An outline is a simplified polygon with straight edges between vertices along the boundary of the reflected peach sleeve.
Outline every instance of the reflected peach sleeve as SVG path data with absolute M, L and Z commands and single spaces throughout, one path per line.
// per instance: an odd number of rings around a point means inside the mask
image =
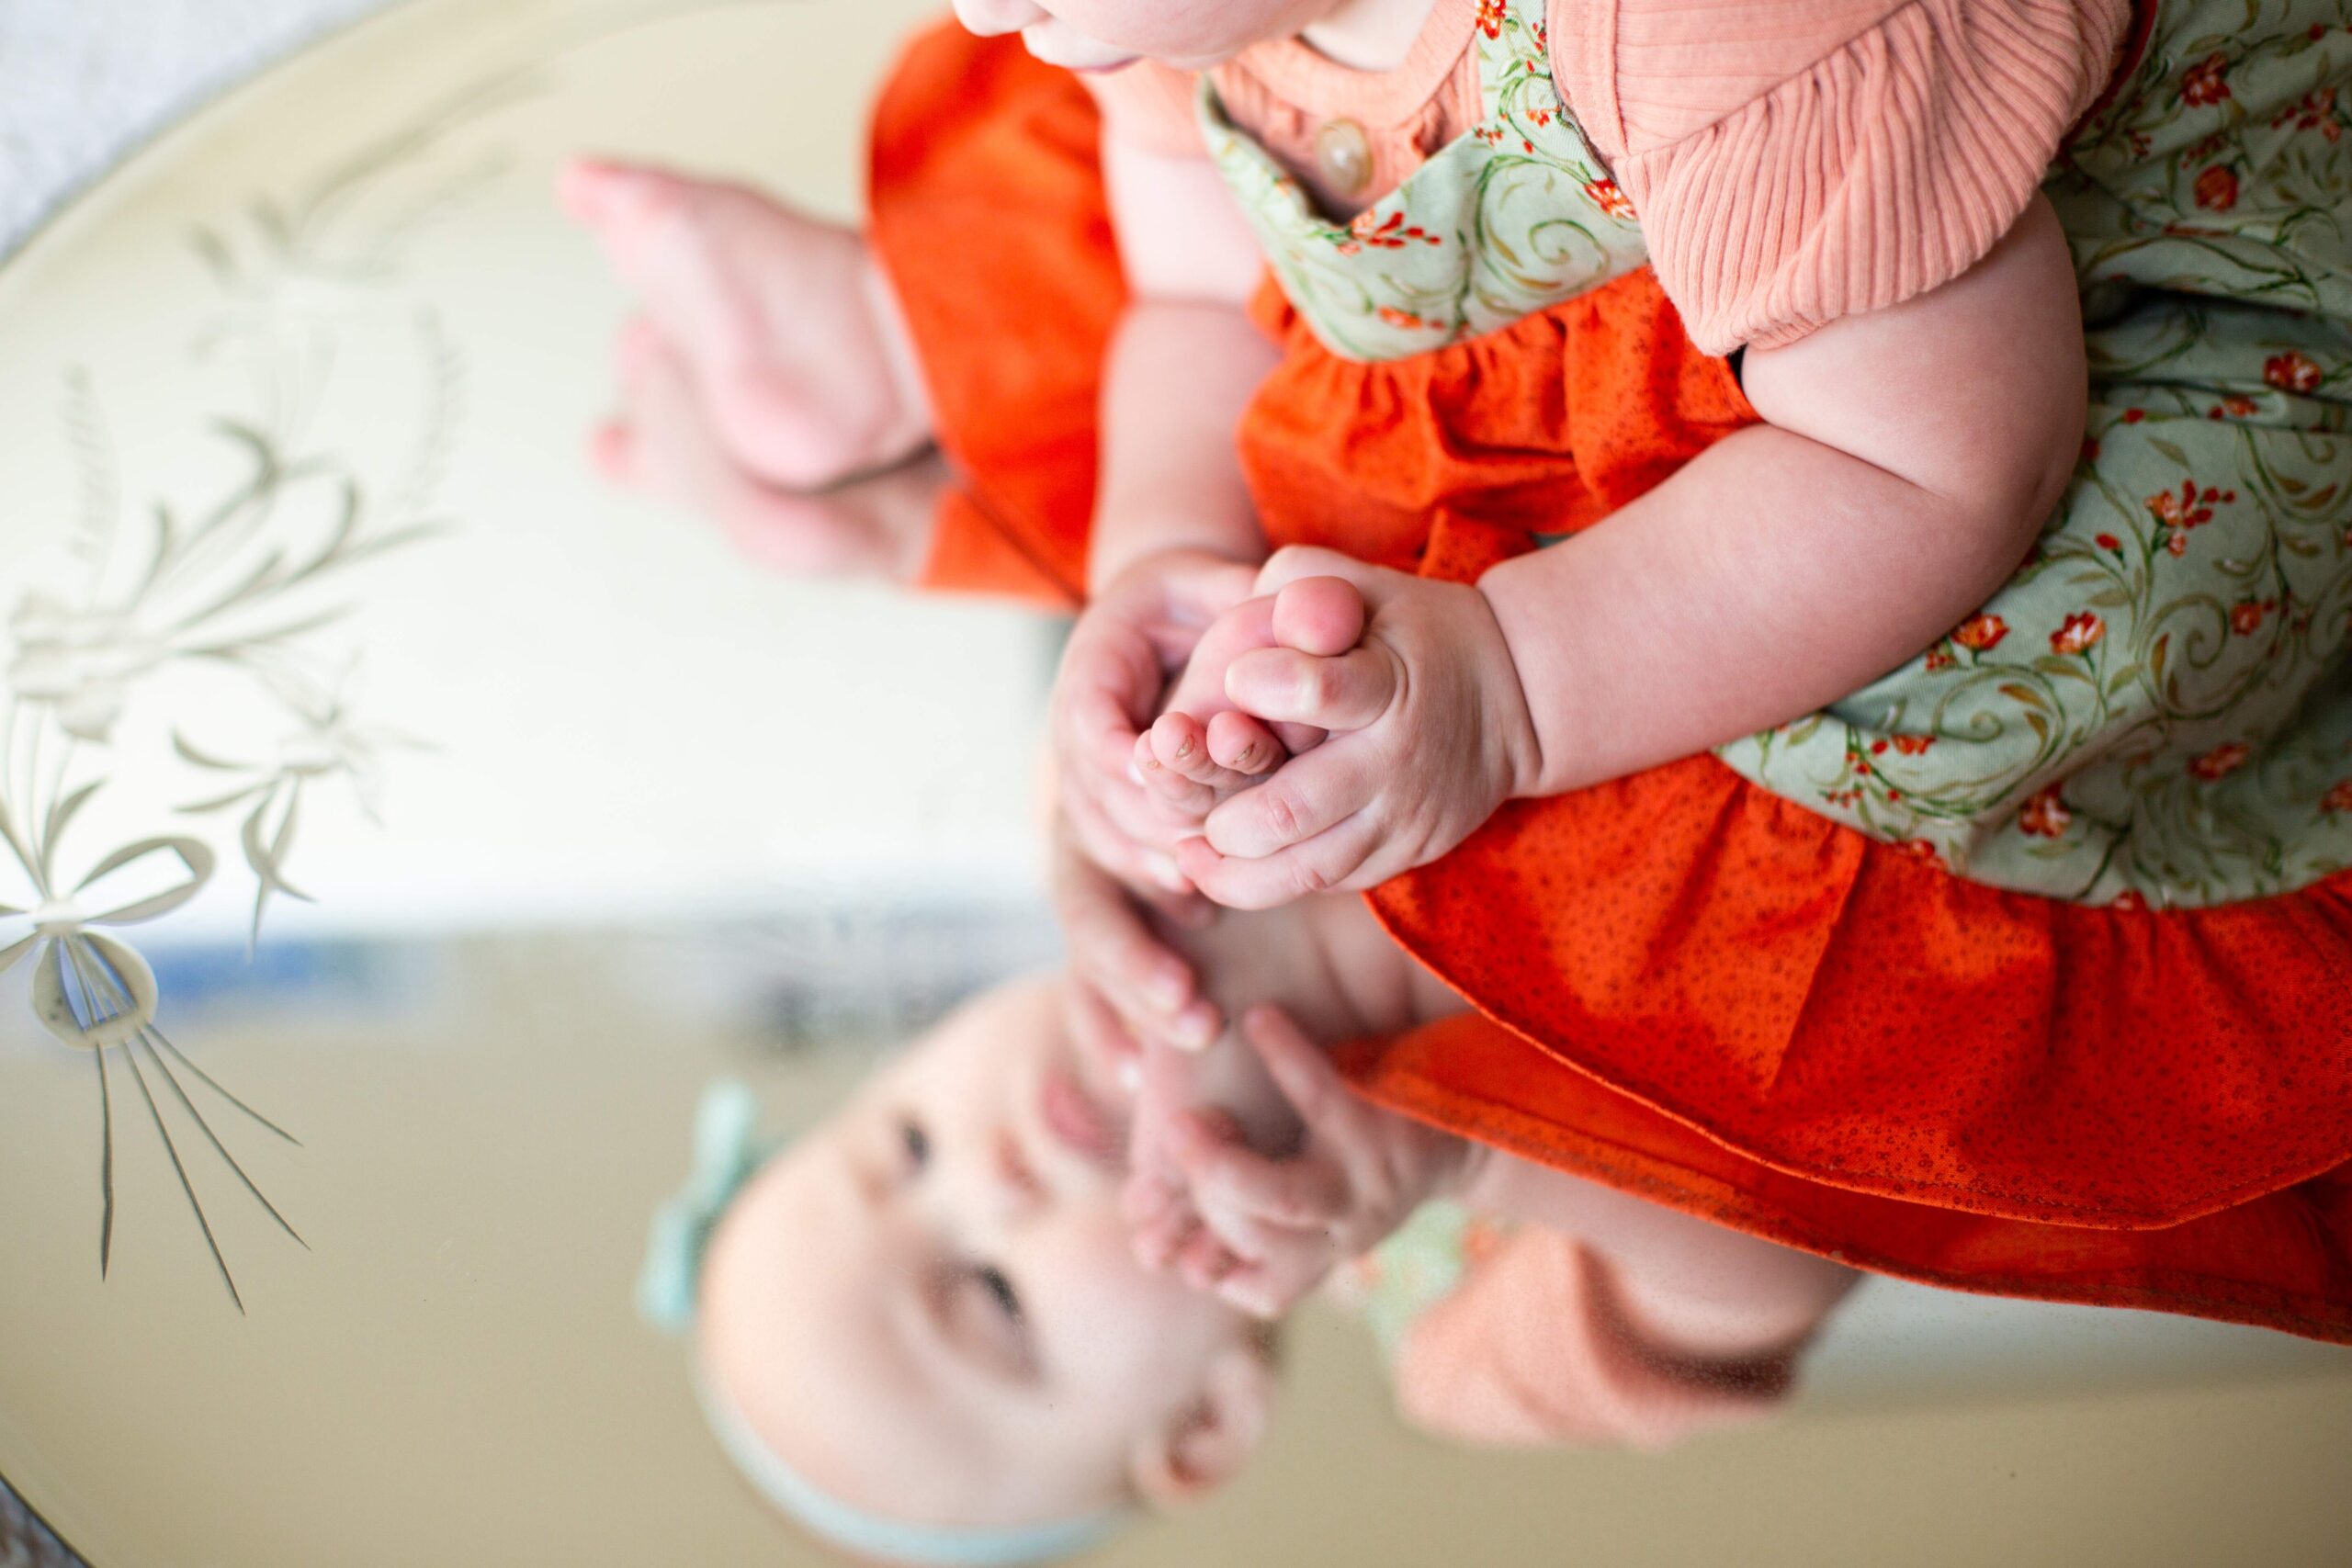
M 1530 1228 L 1515 1233 L 1409 1330 L 1395 1368 L 1396 1395 L 1404 1417 L 1434 1436 L 1482 1446 L 1581 1445 L 1659 1450 L 1697 1433 L 1760 1421 L 1783 1403 L 1792 1383 L 1793 1350 L 1732 1363 L 1695 1362 L 1645 1338 L 1620 1307 L 1607 1264 L 1574 1238 Z
M 1895 305 L 1959 276 L 1987 253 L 2026 209 L 2070 127 L 2103 90 L 2132 16 L 2132 0 L 1549 0 L 1550 49 L 1564 96 L 1638 212 L 1657 270 L 1697 343 L 1710 353 L 1787 344 L 1838 318 Z

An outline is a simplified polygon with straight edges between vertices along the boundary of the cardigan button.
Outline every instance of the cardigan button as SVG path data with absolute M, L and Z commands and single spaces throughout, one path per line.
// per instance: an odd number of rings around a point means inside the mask
M 1360 196 L 1371 183 L 1373 160 L 1371 143 L 1363 126 L 1351 118 L 1337 118 L 1323 123 L 1314 137 L 1314 158 L 1326 184 L 1339 195 Z

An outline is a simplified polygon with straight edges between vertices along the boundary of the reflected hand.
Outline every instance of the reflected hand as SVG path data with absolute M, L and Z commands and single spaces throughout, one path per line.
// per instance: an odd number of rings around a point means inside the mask
M 1290 1157 L 1272 1158 L 1250 1148 L 1229 1116 L 1195 1111 L 1173 1117 L 1164 1135 L 1164 1156 L 1180 1174 L 1181 1188 L 1164 1181 L 1131 1182 L 1127 1213 L 1145 1262 L 1176 1269 L 1188 1281 L 1253 1314 L 1272 1319 L 1285 1313 L 1335 1267 L 1385 1240 L 1421 1202 L 1444 1190 L 1465 1168 L 1468 1146 L 1462 1140 L 1375 1106 L 1349 1090 L 1325 1055 L 1281 1009 L 1259 1006 L 1243 1018 L 1242 1033 L 1305 1125 L 1304 1142 Z
M 1253 570 L 1204 551 L 1174 548 L 1140 558 L 1098 592 L 1072 629 L 1048 707 L 1060 806 L 1081 849 L 1104 869 L 1136 890 L 1183 897 L 1193 892 L 1173 859 L 1176 841 L 1198 827 L 1156 800 L 1136 780 L 1133 763 L 1138 737 L 1157 714 L 1170 671 L 1183 665 L 1210 621 L 1248 596 Z

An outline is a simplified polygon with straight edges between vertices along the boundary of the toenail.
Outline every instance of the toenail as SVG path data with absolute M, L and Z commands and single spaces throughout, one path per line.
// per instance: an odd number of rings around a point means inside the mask
M 1192 739 L 1188 738 L 1180 744 L 1176 753 L 1177 760 L 1182 761 L 1191 756 L 1194 749 L 1195 742 Z

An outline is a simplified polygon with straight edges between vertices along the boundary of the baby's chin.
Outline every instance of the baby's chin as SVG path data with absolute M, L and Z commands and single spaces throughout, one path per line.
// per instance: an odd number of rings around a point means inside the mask
M 1144 57 L 1099 41 L 1073 30 L 1056 19 L 1033 24 L 1022 31 L 1023 41 L 1031 55 L 1044 63 L 1083 73 L 1102 73 L 1116 71 L 1137 62 Z

